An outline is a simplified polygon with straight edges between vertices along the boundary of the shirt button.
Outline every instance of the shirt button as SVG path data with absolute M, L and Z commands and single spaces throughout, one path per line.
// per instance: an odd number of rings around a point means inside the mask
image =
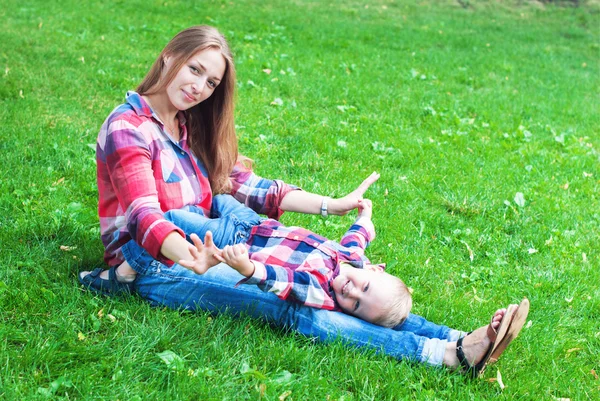
M 299 237 L 298 236 L 294 236 L 294 240 L 298 240 Z
M 280 234 L 276 231 L 273 231 L 273 235 L 276 236 Z
M 315 248 L 318 247 L 319 244 L 316 242 L 314 242 L 313 245 Z
M 186 153 L 183 151 L 180 152 L 182 156 L 183 155 Z

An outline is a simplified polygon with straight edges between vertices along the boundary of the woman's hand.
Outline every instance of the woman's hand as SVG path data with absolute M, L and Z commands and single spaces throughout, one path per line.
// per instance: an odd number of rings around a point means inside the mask
M 236 270 L 245 277 L 250 277 L 254 272 L 254 264 L 250 261 L 247 248 L 244 244 L 237 244 L 232 246 L 226 246 L 219 255 L 215 255 L 218 260 L 228 265 Z
M 218 257 L 222 251 L 214 245 L 211 231 L 207 231 L 203 244 L 197 234 L 191 234 L 190 236 L 194 245 L 190 244 L 188 248 L 193 260 L 184 260 L 182 259 L 178 261 L 179 264 L 193 271 L 198 274 L 203 274 L 210 268 L 216 265 L 221 261 Z
M 359 207 L 359 201 L 363 199 L 363 195 L 370 186 L 380 178 L 380 174 L 374 171 L 370 176 L 365 179 L 355 190 L 345 196 L 344 197 L 330 200 L 328 206 L 328 214 L 340 215 L 344 215 Z

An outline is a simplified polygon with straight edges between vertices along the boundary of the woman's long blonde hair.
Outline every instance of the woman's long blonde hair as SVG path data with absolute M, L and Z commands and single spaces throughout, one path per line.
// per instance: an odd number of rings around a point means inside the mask
M 222 80 L 210 97 L 197 105 L 185 111 L 188 134 L 188 143 L 193 153 L 204 163 L 207 170 L 213 194 L 229 192 L 231 185 L 229 176 L 237 159 L 238 153 L 238 147 L 234 124 L 235 82 L 236 77 L 232 54 L 225 38 L 217 29 L 209 26 L 193 26 L 178 33 L 165 47 L 137 89 L 139 95 L 151 95 L 165 89 L 189 58 L 198 52 L 207 49 L 216 49 L 220 51 L 226 62 L 226 69 Z M 164 60 L 168 55 L 172 60 L 172 66 L 166 73 Z

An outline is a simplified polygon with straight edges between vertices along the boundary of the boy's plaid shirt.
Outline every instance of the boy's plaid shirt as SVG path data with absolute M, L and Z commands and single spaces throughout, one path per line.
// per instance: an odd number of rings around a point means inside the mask
M 256 284 L 262 291 L 275 293 L 279 298 L 296 302 L 309 306 L 322 309 L 339 310 L 330 284 L 339 273 L 339 262 L 345 262 L 357 268 L 361 268 L 370 261 L 364 256 L 364 250 L 375 237 L 375 231 L 371 219 L 359 217 L 344 235 L 339 244 L 303 228 L 295 227 L 287 227 L 274 220 L 268 220 L 253 228 L 249 239 L 246 244 L 249 249 L 249 256 L 255 267 L 253 276 L 241 280 L 238 284 Z
M 164 219 L 163 213 L 172 209 L 183 209 L 191 205 L 201 207 L 208 216 L 212 202 L 211 188 L 206 171 L 201 161 L 192 154 L 188 145 L 184 112 L 179 113 L 181 136 L 180 142 L 174 141 L 164 130 L 164 125 L 140 95 L 134 92 L 128 92 L 125 103 L 115 108 L 105 121 L 99 133 L 96 147 L 99 200 L 98 207 L 102 240 L 105 247 L 105 261 L 112 266 L 124 262 L 121 247 L 130 240 L 134 240 L 154 257 L 169 265 L 173 263 L 160 255 L 160 248 L 165 237 L 174 231 L 184 234 L 176 226 Z M 238 163 L 230 176 L 233 196 L 257 212 L 277 219 L 283 213 L 279 208 L 280 202 L 288 192 L 297 188 L 278 180 L 268 180 L 259 177 Z

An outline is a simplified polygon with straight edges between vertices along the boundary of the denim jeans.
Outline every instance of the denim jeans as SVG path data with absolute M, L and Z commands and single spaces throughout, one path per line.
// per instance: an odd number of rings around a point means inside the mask
M 244 314 L 260 319 L 277 326 L 294 330 L 303 335 L 325 341 L 341 340 L 350 346 L 371 348 L 377 352 L 400 359 L 404 358 L 440 366 L 447 341 L 456 341 L 463 333 L 444 326 L 434 324 L 419 316 L 412 314 L 400 325 L 392 329 L 375 325 L 343 313 L 313 308 L 279 299 L 276 295 L 264 292 L 252 285 L 234 286 L 244 277 L 225 264 L 220 264 L 199 275 L 177 264 L 169 267 L 154 259 L 142 248 L 131 240 L 122 249 L 126 260 L 138 274 L 134 286 L 137 293 L 155 306 L 165 306 L 173 309 L 202 310 L 214 313 Z M 193 218 L 187 222 L 177 221 L 177 225 L 188 234 L 192 232 L 185 230 L 211 229 L 215 235 L 221 227 L 229 231 L 229 239 L 241 238 L 255 220 L 243 221 L 246 216 L 235 213 L 219 222 L 212 222 L 202 216 L 189 216 L 190 212 L 171 211 L 166 214 L 170 219 Z M 227 241 L 227 235 L 218 235 L 219 242 Z
M 211 231 L 213 235 L 213 241 L 218 248 L 239 243 L 246 242 L 253 227 L 261 223 L 264 219 L 251 209 L 242 204 L 230 195 L 224 194 L 214 196 L 211 211 L 211 218 L 205 217 L 199 209 L 197 211 L 191 208 L 184 210 L 175 209 L 165 213 L 165 218 L 183 230 L 187 239 L 191 242 L 189 235 L 195 232 L 204 242 L 204 237 L 207 231 Z

